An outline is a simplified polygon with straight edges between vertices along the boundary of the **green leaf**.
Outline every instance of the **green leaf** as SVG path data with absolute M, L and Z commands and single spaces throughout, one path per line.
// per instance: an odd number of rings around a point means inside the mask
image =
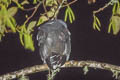
M 37 2 L 37 0 L 33 0 L 33 4 L 36 4 Z
M 72 9 L 69 7 L 68 7 L 71 14 L 73 20 L 75 20 L 75 16 Z
M 69 18 L 71 24 L 73 22 L 71 12 L 70 14 L 70 10 L 68 10 L 69 12 L 68 11 L 69 14 Z
M 23 75 L 19 78 L 17 79 L 19 80 L 30 80 L 28 76 Z
M 1 8 L 1 9 L 0 13 L 1 11 L 1 16 L 4 17 L 6 17 L 7 13 L 8 13 L 6 8 L 3 4 Z
M 0 43 L 2 40 L 2 35 L 0 33 Z
M 6 7 L 7 7 L 11 4 L 11 0 L 2 0 L 0 1 L 2 4 L 3 2 Z
M 98 31 L 100 31 L 100 29 L 98 25 L 96 23 L 95 26 Z
M 65 12 L 65 16 L 64 21 L 67 21 L 68 16 L 69 18 L 70 23 L 71 23 L 75 20 L 75 16 L 71 8 L 69 7 L 71 6 L 68 6 Z
M 13 16 L 17 13 L 18 9 L 17 7 L 10 7 L 8 10 L 9 15 L 12 16 Z
M 32 51 L 36 50 L 34 48 L 33 40 L 32 39 L 32 35 L 28 34 L 24 34 L 24 38 L 25 48 L 28 49 L 32 50 Z
M 14 17 L 10 17 L 12 24 L 16 27 L 17 24 L 15 18 Z
M 101 24 L 100 21 L 95 15 L 95 19 L 96 21 L 100 28 Z
M 31 21 L 28 26 L 27 31 L 29 34 L 35 26 L 36 25 L 36 21 Z
M 111 31 L 112 25 L 112 21 L 111 21 L 108 27 L 108 33 L 112 32 Z
M 24 0 L 21 4 L 22 5 L 30 4 L 28 0 Z
M 53 4 L 53 0 L 46 0 L 46 6 L 52 6 Z
M 116 12 L 116 8 L 117 4 L 114 4 L 112 11 L 113 14 L 117 13 Z
M 96 24 L 95 15 L 93 17 L 94 21 L 93 19 L 93 29 L 95 30 L 96 29 L 95 24 Z
M 19 34 L 20 41 L 22 45 L 23 46 L 24 46 L 23 37 L 23 33 L 21 31 Z
M 65 16 L 64 21 L 66 22 L 67 21 L 68 13 L 68 7 L 65 12 Z
M 38 21 L 37 26 L 38 26 L 44 22 L 48 20 L 49 19 L 45 16 L 41 16 Z
M 112 16 L 111 20 L 112 18 L 112 24 L 113 34 L 116 35 L 117 35 L 120 30 L 120 17 L 118 16 Z
M 86 66 L 83 68 L 84 74 L 85 76 L 88 72 L 89 71 L 88 66 Z
M 113 21 L 112 24 L 113 34 L 116 34 L 116 23 L 112 20 Z
M 18 8 L 23 9 L 24 9 L 22 5 L 17 1 L 19 0 L 13 0 L 13 1 L 17 6 Z
M 94 15 L 93 18 L 94 19 L 93 23 L 93 27 L 94 31 L 96 28 L 99 32 L 100 30 L 99 26 L 101 26 L 101 24 L 98 18 Z
M 118 0 L 117 5 L 117 9 L 119 9 L 120 7 L 120 2 Z
M 50 17 L 54 16 L 54 12 L 50 11 L 48 11 L 47 14 L 48 17 Z
M 10 27 L 13 32 L 16 32 L 15 26 L 13 24 L 10 19 L 11 18 L 7 18 L 7 19 L 6 23 L 8 27 Z
M 93 22 L 93 29 L 95 30 L 96 29 L 95 24 L 97 23 Z
M 19 35 L 20 41 L 22 45 L 23 47 L 24 45 L 24 41 L 23 40 L 24 36 L 23 38 L 24 34 L 24 31 L 25 25 L 21 25 L 23 26 L 19 26 L 21 27 L 21 31 L 19 31 Z

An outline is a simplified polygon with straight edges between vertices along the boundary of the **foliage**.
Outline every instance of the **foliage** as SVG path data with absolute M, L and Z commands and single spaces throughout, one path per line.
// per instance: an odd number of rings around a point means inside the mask
M 28 76 L 23 75 L 17 80 L 30 80 Z
M 100 28 L 101 26 L 101 24 L 99 19 L 94 15 L 93 14 L 94 19 L 93 24 L 93 29 L 96 30 L 96 28 L 99 32 L 100 30 L 99 26 Z
M 0 0 L 0 41 L 3 39 L 1 38 L 7 34 L 5 33 L 11 33 L 9 32 L 15 33 L 19 33 L 19 38 L 22 45 L 23 46 L 27 49 L 34 51 L 35 50 L 34 46 L 34 42 L 32 38 L 33 36 L 34 27 L 39 26 L 45 22 L 51 19 L 57 18 L 57 15 L 62 8 L 66 7 L 64 21 L 67 21 L 69 18 L 70 23 L 74 23 L 72 22 L 75 21 L 75 15 L 71 7 L 70 8 L 70 4 L 72 4 L 72 2 L 70 3 L 69 4 L 67 0 L 63 0 L 64 1 L 60 2 L 61 0 L 33 0 L 32 5 L 33 3 L 34 7 L 27 9 L 24 7 L 27 3 L 27 5 L 32 4 L 28 1 L 30 0 L 22 0 L 22 2 L 19 2 L 19 0 Z M 107 7 L 111 5 L 113 6 L 112 11 L 112 15 L 110 19 L 110 22 L 108 28 L 108 32 L 109 34 L 112 30 L 113 32 L 113 34 L 116 35 L 119 33 L 120 29 L 120 4 L 119 0 L 110 0 L 106 5 L 99 9 L 95 11 L 93 11 L 93 29 L 96 30 L 100 31 L 101 23 L 99 19 L 96 15 L 98 13 L 103 10 Z M 27 11 L 33 11 L 31 15 L 26 17 L 26 19 L 22 24 L 18 24 L 18 23 L 15 18 L 15 16 L 18 12 L 18 10 Z M 39 7 L 43 7 L 43 8 L 45 12 L 40 14 L 39 19 L 37 20 L 32 20 L 32 18 L 35 14 L 37 11 Z M 55 71 L 52 71 L 51 74 L 48 75 L 48 80 L 52 80 L 59 70 Z M 120 71 L 112 70 L 111 68 L 111 70 L 113 73 L 113 78 L 114 76 L 117 80 L 119 73 L 120 75 Z M 88 66 L 84 66 L 83 70 L 85 75 L 86 73 L 90 70 L 88 70 Z M 22 76 L 18 79 L 21 80 L 29 80 L 29 78 L 25 76 Z M 88 3 L 91 4 L 96 2 L 96 0 L 88 0 Z M 13 7 L 12 4 L 15 4 Z
M 88 72 L 89 71 L 88 66 L 84 66 L 83 70 L 84 72 L 84 74 L 85 76 Z
M 110 2 L 109 2 L 104 6 L 103 7 L 98 9 L 99 10 L 93 11 L 93 20 L 94 18 L 93 23 L 93 29 L 100 31 L 101 24 L 99 18 L 95 15 L 100 12 L 106 8 L 111 5 L 113 5 L 112 14 L 111 19 L 110 17 L 110 22 L 108 28 L 108 33 L 110 33 L 112 29 L 114 35 L 117 35 L 120 30 L 120 22 L 119 24 L 120 20 L 120 4 L 119 0 L 110 0 Z
M 111 30 L 113 30 L 113 34 L 116 35 L 117 35 L 117 34 L 120 30 L 120 22 L 119 24 L 120 20 L 120 2 L 118 2 L 114 4 L 112 12 L 112 15 L 110 19 L 110 24 L 109 25 L 108 32 L 109 34 Z
M 60 73 L 60 69 L 59 68 L 55 70 L 49 70 L 48 79 L 46 80 L 53 80 L 55 76 L 59 71 Z
M 27 0 L 23 0 L 22 2 L 19 2 L 19 0 L 0 0 L 0 41 L 1 41 L 3 36 L 5 36 L 5 33 L 10 33 L 8 32 L 17 33 L 18 31 L 19 35 L 20 41 L 23 46 L 27 49 L 29 49 L 33 51 L 35 50 L 34 47 L 34 42 L 32 38 L 33 33 L 35 26 L 39 26 L 43 23 L 51 19 L 52 19 L 56 18 L 58 13 L 61 13 L 58 11 L 62 8 L 66 7 L 64 21 L 67 21 L 69 18 L 70 23 L 74 23 L 72 22 L 75 21 L 75 15 L 70 5 L 72 2 L 70 4 L 66 1 L 68 0 L 63 0 L 63 2 L 61 2 L 58 0 L 45 0 L 47 1 L 41 0 L 33 0 L 33 2 L 32 2 L 35 6 L 31 8 L 27 9 L 24 8 L 24 5 L 28 5 L 31 3 Z M 119 0 L 110 0 L 110 2 L 106 4 L 103 8 L 98 9 L 97 11 L 93 11 L 93 29 L 96 30 L 100 31 L 101 23 L 99 19 L 96 15 L 99 12 L 103 10 L 107 7 L 113 4 L 112 15 L 110 19 L 110 23 L 108 28 L 108 32 L 109 34 L 112 30 L 114 35 L 117 35 L 120 30 L 120 4 Z M 33 13 L 29 16 L 25 18 L 27 19 L 21 24 L 18 24 L 18 22 L 16 22 L 16 20 L 14 16 L 18 13 L 18 9 L 19 9 L 23 11 L 32 11 L 33 9 Z M 32 18 L 35 14 L 39 7 L 43 7 L 43 8 L 45 12 L 40 15 L 38 20 L 34 20 L 34 21 L 31 20 Z M 11 6 L 11 4 L 16 4 L 13 6 Z M 95 0 L 94 3 L 96 2 Z
M 67 21 L 68 16 L 69 18 L 70 23 L 73 23 L 71 22 L 75 21 L 75 16 L 71 8 L 69 7 L 71 6 L 67 6 L 65 13 L 65 16 L 64 21 Z
M 26 49 L 32 50 L 33 51 L 35 50 L 34 46 L 34 42 L 32 38 L 33 34 L 32 32 L 34 31 L 35 26 L 39 26 L 43 23 L 53 18 L 53 19 L 57 17 L 56 15 L 58 14 L 60 8 L 61 9 L 64 3 L 64 6 L 67 1 L 68 0 L 64 0 L 63 3 L 58 2 L 60 1 L 54 0 L 45 0 L 47 1 L 41 0 L 33 0 L 33 2 L 32 2 L 35 6 L 31 8 L 27 9 L 26 10 L 24 6 L 27 4 L 27 5 L 32 4 L 28 1 L 30 0 L 24 0 L 21 2 L 18 1 L 20 0 L 0 0 L 0 40 L 1 42 L 3 35 L 4 37 L 6 33 L 11 33 L 9 32 L 15 33 L 19 33 L 19 38 L 21 43 L 25 48 Z M 32 11 L 33 9 L 33 13 L 29 16 L 25 15 L 27 16 L 25 21 L 21 24 L 18 24 L 18 22 L 16 22 L 15 16 L 18 12 L 18 9 L 24 11 Z M 75 16 L 72 10 L 68 4 L 66 11 L 65 20 L 66 22 L 67 20 L 68 15 L 67 17 L 68 14 L 69 16 L 69 19 L 71 23 L 75 20 Z M 34 21 L 31 20 L 32 18 L 35 14 L 39 7 L 43 7 L 45 11 L 45 12 L 40 15 L 38 20 L 34 20 Z M 15 4 L 14 6 L 10 6 L 13 4 Z M 61 5 L 61 7 L 58 6 Z M 48 6 L 49 8 L 49 9 L 47 8 Z

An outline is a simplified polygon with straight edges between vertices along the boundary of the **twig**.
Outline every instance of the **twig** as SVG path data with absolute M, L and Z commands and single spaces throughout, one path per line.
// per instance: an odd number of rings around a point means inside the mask
M 35 7 L 30 8 L 26 9 L 25 8 L 22 10 L 26 11 L 30 11 L 35 9 Z
M 106 3 L 104 7 L 103 5 L 103 7 L 98 9 L 98 10 L 93 11 L 93 14 L 99 13 L 99 12 L 103 11 L 103 10 L 111 5 L 112 5 L 118 2 L 120 0 L 110 0 L 107 4 Z
M 112 65 L 113 64 L 104 63 L 93 61 L 77 61 L 71 60 L 73 61 L 69 61 L 65 63 L 62 67 L 62 68 L 75 67 L 82 67 L 87 66 L 88 67 L 95 68 L 96 70 L 96 68 L 105 70 L 112 71 L 112 70 L 115 71 L 120 71 L 120 66 Z M 13 72 L 5 74 L 0 76 L 0 80 L 4 80 L 13 79 L 17 78 L 23 75 L 28 75 L 33 73 L 45 71 L 49 70 L 49 69 L 46 64 L 42 64 L 44 65 L 38 65 L 31 67 L 26 68 Z
M 62 6 L 65 0 L 62 0 L 62 1 L 58 7 L 58 9 L 56 10 L 53 18 L 56 18 L 58 13 Z
M 94 14 L 98 13 L 102 11 L 110 5 L 111 5 L 111 2 L 108 3 L 104 5 L 106 6 L 102 6 L 104 7 L 97 9 L 99 10 L 93 11 L 93 15 Z
M 30 15 L 24 23 L 25 24 L 33 17 L 39 7 L 41 3 L 40 1 L 37 5 L 38 6 L 35 6 L 33 13 L 32 12 L 31 17 Z
M 42 0 L 43 3 L 43 7 L 45 11 L 46 14 L 47 12 L 46 5 L 45 4 L 45 0 Z
M 67 6 L 75 3 L 76 1 L 77 3 L 77 0 L 73 0 L 72 2 L 67 3 L 67 4 L 62 6 L 62 7 L 66 7 Z

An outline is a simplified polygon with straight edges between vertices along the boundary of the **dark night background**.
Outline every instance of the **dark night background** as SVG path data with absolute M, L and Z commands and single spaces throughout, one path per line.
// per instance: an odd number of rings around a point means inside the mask
M 67 20 L 68 27 L 71 33 L 72 45 L 72 50 L 70 58 L 70 60 L 92 60 L 96 61 L 109 63 L 111 64 L 120 65 L 120 34 L 119 34 L 115 36 L 111 34 L 107 34 L 108 25 L 109 23 L 109 19 L 111 15 L 111 11 L 112 7 L 107 8 L 103 11 L 98 14 L 97 15 L 101 22 L 102 23 L 101 32 L 100 32 L 93 30 L 92 25 L 93 18 L 92 15 L 92 11 L 97 9 L 105 5 L 109 0 L 96 0 L 98 1 L 94 4 L 90 5 L 87 4 L 87 0 L 78 0 L 75 4 L 71 5 L 76 17 L 76 20 L 71 25 Z M 42 62 L 39 55 L 37 45 L 35 38 L 37 32 L 35 30 L 34 36 L 35 44 L 35 48 L 36 48 L 35 52 L 32 52 L 28 50 L 25 50 L 21 44 L 20 43 L 18 34 L 8 34 L 4 37 L 2 42 L 0 44 L 0 75 L 17 70 L 30 66 L 41 64 L 42 64 Z M 112 73 L 108 71 L 96 69 L 97 70 L 91 69 L 90 70 L 87 75 L 83 75 L 83 73 L 82 68 L 69 68 L 67 69 L 62 69 L 60 73 L 59 72 L 55 78 L 55 80 L 114 80 L 116 79 L 112 78 Z M 47 80 L 46 77 L 47 72 L 39 72 L 41 73 L 37 73 L 30 75 L 29 75 L 31 80 Z M 20 25 L 24 19 L 21 17 L 26 13 L 22 13 L 20 10 L 19 12 L 21 13 L 16 15 L 16 18 Z M 59 15 L 59 18 L 64 20 L 64 9 L 62 9 Z M 33 19 L 38 18 L 37 14 L 36 14 Z

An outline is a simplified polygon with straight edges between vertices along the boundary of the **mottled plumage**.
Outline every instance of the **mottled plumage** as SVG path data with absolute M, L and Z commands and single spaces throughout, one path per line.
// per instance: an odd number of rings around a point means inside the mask
M 66 23 L 61 20 L 51 20 L 47 22 L 39 27 L 39 30 L 37 36 L 38 43 L 40 56 L 41 56 L 42 61 L 47 64 L 50 69 L 56 69 L 60 67 L 67 61 L 68 61 L 70 54 L 71 50 L 71 46 L 70 33 L 68 29 L 67 30 L 67 26 Z

